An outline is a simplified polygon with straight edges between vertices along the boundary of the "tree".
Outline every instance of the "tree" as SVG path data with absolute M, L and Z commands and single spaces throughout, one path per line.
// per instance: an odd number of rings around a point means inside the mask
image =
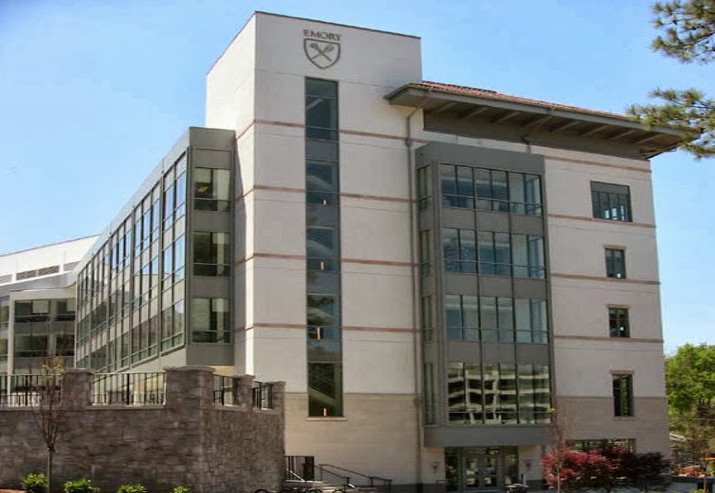
M 668 397 L 669 415 L 672 429 L 684 436 L 690 453 L 705 465 L 705 458 L 710 450 L 715 447 L 715 392 L 715 345 L 700 344 L 696 346 L 687 344 L 679 348 L 675 355 L 666 358 L 666 389 Z
M 696 62 L 705 63 L 715 60 L 715 0 L 676 0 L 669 2 L 656 2 L 653 7 L 655 27 L 663 32 L 652 43 L 652 48 L 685 63 Z M 715 100 L 707 98 L 704 94 L 694 89 L 681 90 L 671 89 L 656 89 L 651 96 L 662 100 L 662 104 L 644 105 L 633 105 L 627 111 L 648 127 L 663 126 L 671 126 L 683 133 L 681 148 L 700 158 L 715 155 Z
M 62 403 L 62 381 L 64 373 L 64 366 L 61 359 L 50 357 L 42 367 L 34 386 L 35 397 L 32 401 L 32 415 L 47 448 L 47 459 L 46 472 L 48 493 L 52 492 L 52 476 L 53 462 L 56 446 L 64 420 L 64 411 Z

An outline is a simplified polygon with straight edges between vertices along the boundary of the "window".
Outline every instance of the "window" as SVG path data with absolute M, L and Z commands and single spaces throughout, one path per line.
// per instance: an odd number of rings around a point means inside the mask
M 614 415 L 617 417 L 629 417 L 634 415 L 633 410 L 633 380 L 632 375 L 615 374 L 613 377 L 613 388 L 614 410 Z
M 337 238 L 338 234 L 337 228 L 324 226 L 307 226 L 306 231 L 307 270 L 312 271 L 335 271 L 339 270 L 339 247 Z
M 191 309 L 192 337 L 193 342 L 206 343 L 211 343 L 218 342 L 227 343 L 231 342 L 229 303 L 228 299 L 220 298 L 194 298 Z
M 609 307 L 609 333 L 611 337 L 619 337 L 626 338 L 630 337 L 629 322 L 629 311 L 627 308 L 613 307 Z
M 336 279 L 335 275 L 322 275 L 317 272 L 340 272 L 339 154 L 338 149 L 339 132 L 338 97 L 338 84 L 334 81 L 306 78 L 305 83 L 306 192 L 306 254 L 308 275 L 307 280 L 307 372 L 308 416 L 330 417 L 343 415 L 342 342 L 340 308 L 340 283 L 329 283 L 327 287 L 320 280 Z
M 450 340 L 479 341 L 479 305 L 477 296 L 445 295 L 445 317 L 447 334 L 447 338 Z
M 306 136 L 309 139 L 328 140 L 337 141 L 338 115 L 338 86 L 336 82 L 332 81 L 316 79 L 306 79 Z
M 474 273 L 479 272 L 484 275 L 509 276 L 541 279 L 545 278 L 545 269 L 543 237 L 535 235 L 527 235 L 457 229 L 445 228 L 442 231 L 442 245 L 446 272 Z
M 450 272 L 477 273 L 477 265 L 476 232 L 471 230 L 464 230 L 445 228 L 442 235 L 443 251 L 445 262 L 445 269 Z
M 511 172 L 460 165 L 442 164 L 439 170 L 443 206 L 448 207 L 474 209 L 481 211 L 508 212 L 523 215 L 542 215 L 541 180 L 538 175 Z
M 198 276 L 228 276 L 230 272 L 230 246 L 228 233 L 200 232 L 194 232 L 194 274 Z
M 606 273 L 607 277 L 621 279 L 626 278 L 625 250 L 616 248 L 606 248 L 605 251 Z
M 223 169 L 197 168 L 194 169 L 194 187 L 195 209 L 206 211 L 228 211 L 230 208 L 230 190 L 229 186 L 230 180 L 230 171 Z
M 617 221 L 632 222 L 629 187 L 628 186 L 596 182 L 591 182 L 591 190 L 593 213 L 593 218 L 605 219 Z
M 447 339 L 458 341 L 509 342 L 514 342 L 516 334 L 516 343 L 547 343 L 547 322 L 546 301 L 538 299 L 515 299 L 508 297 L 453 295 L 446 295 L 444 299 L 445 318 Z
M 549 423 L 550 396 L 549 367 L 545 365 L 525 364 L 484 364 L 460 362 L 448 362 L 448 400 L 449 420 L 450 424 L 526 424 Z

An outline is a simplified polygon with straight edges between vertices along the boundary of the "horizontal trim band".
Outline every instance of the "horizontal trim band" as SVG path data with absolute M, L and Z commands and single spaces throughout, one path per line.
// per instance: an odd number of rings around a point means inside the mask
M 663 339 L 645 338 L 616 337 L 596 336 L 563 335 L 554 335 L 554 339 L 575 340 L 598 341 L 602 342 L 635 343 L 654 343 L 661 344 L 665 341 Z
M 243 195 L 237 196 L 234 200 L 239 201 L 244 199 L 255 191 L 260 190 L 290 193 L 306 194 L 307 190 L 303 188 L 282 187 L 263 185 L 254 185 L 254 187 L 245 192 Z M 406 203 L 415 203 L 415 201 L 406 198 L 360 194 L 348 193 L 339 193 L 338 196 L 346 198 L 366 200 L 380 201 Z
M 254 253 L 254 254 L 244 259 L 239 260 L 234 263 L 238 266 L 258 258 L 280 259 L 287 260 L 306 260 L 307 256 L 303 255 L 279 254 L 269 253 Z M 392 266 L 401 267 L 415 267 L 419 264 L 413 264 L 408 262 L 386 261 L 367 259 L 340 259 L 342 263 L 351 264 L 374 265 Z
M 582 164 L 602 167 L 632 171 L 650 174 L 653 172 L 649 169 L 639 168 L 634 166 L 620 165 L 611 164 L 595 162 L 591 161 L 549 156 L 550 155 L 544 155 L 546 160 L 552 160 L 578 164 Z
M 605 282 L 610 282 L 628 284 L 651 285 L 660 286 L 660 281 L 630 279 L 627 278 L 623 279 L 605 277 L 584 275 L 572 274 L 550 273 L 551 278 L 559 278 L 566 279 L 583 280 Z
M 547 214 L 547 217 L 551 218 L 572 220 L 588 222 L 593 222 L 612 225 L 655 229 L 655 224 L 618 221 L 580 216 L 567 215 L 563 214 Z
M 371 332 L 390 333 L 413 334 L 417 333 L 418 329 L 406 328 L 376 327 L 348 326 L 343 326 L 342 331 L 359 332 Z M 261 323 L 254 323 L 254 324 L 245 328 L 246 331 L 251 330 L 256 328 L 306 330 L 308 325 L 295 324 Z M 236 330 L 244 330 L 244 327 L 240 327 Z

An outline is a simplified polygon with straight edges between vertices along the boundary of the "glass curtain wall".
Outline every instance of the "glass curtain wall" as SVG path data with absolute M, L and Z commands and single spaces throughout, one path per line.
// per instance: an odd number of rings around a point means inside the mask
M 342 339 L 341 322 L 339 182 L 338 82 L 308 78 L 305 82 L 306 154 L 306 225 L 307 315 L 308 407 L 310 416 L 330 417 L 343 415 Z
M 78 274 L 77 286 L 77 366 L 108 372 L 119 370 L 155 357 L 160 353 L 171 351 L 184 345 L 184 296 L 186 209 L 186 156 L 184 155 L 165 171 L 159 179 L 134 206 Z

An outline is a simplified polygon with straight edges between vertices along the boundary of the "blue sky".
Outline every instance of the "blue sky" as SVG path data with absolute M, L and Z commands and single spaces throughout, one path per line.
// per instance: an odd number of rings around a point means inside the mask
M 133 0 L 113 1 L 77 0 L 0 0 L 0 254 L 100 232 L 187 126 L 204 124 L 204 77 L 211 64 L 255 9 L 416 35 L 422 38 L 424 78 L 620 113 L 632 102 L 646 102 L 648 92 L 655 87 L 695 87 L 714 94 L 715 65 L 684 65 L 649 50 L 652 30 L 649 0 L 602 0 L 595 2 L 565 0 L 363 1 Z M 656 158 L 653 163 L 664 329 L 667 352 L 686 342 L 715 342 L 715 305 L 712 293 L 715 208 L 715 159 L 696 161 L 680 151 Z

